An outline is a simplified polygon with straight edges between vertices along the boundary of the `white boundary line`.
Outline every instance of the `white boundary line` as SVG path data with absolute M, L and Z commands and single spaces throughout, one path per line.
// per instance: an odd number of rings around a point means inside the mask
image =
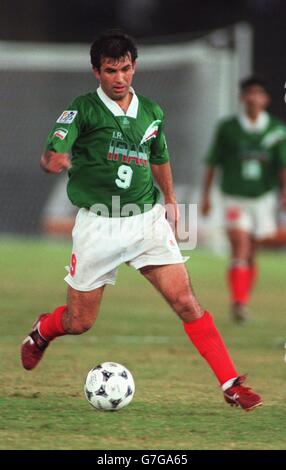
M 128 335 L 114 335 L 110 336 L 95 336 L 85 337 L 85 341 L 88 343 L 103 343 L 108 341 L 108 344 L 136 344 L 140 345 L 145 344 L 174 344 L 174 343 L 178 344 L 185 343 L 186 339 L 185 335 L 179 336 L 154 336 L 150 335 L 146 336 Z M 65 336 L 66 340 L 69 341 L 72 339 L 71 336 Z
M 83 335 L 80 340 L 74 339 L 74 335 L 67 335 L 62 338 L 66 342 L 79 341 L 81 345 L 84 343 L 94 344 L 92 343 L 108 343 L 109 345 L 116 344 L 135 344 L 139 345 L 150 344 L 170 344 L 175 345 L 189 344 L 188 340 L 185 334 L 182 331 L 182 335 L 175 336 L 153 335 L 142 336 L 136 335 L 112 335 L 108 336 L 104 335 L 96 336 L 89 336 Z M 233 345 L 248 344 L 252 348 L 253 344 L 248 337 L 227 335 L 228 340 L 233 342 Z M 273 336 L 267 341 L 267 345 L 270 346 L 281 347 L 284 351 L 285 340 L 286 338 L 281 336 Z M 19 339 L 19 335 L 6 335 L 1 338 L 2 343 L 9 343 Z

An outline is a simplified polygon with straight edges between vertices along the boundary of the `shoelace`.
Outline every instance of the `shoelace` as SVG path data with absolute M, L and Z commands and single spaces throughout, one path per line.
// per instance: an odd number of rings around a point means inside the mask
M 246 380 L 247 376 L 245 375 L 241 376 L 237 377 L 237 378 L 233 383 L 231 389 L 232 387 L 241 386 Z

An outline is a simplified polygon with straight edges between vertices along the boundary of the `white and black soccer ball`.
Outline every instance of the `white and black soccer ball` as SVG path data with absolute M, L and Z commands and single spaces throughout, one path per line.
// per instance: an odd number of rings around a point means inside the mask
M 128 405 L 132 401 L 135 390 L 135 384 L 131 373 L 127 368 L 120 364 L 112 362 L 106 362 L 97 366 L 90 370 L 86 378 L 84 389 L 86 398 L 91 405 L 98 410 L 107 411 L 116 411 Z

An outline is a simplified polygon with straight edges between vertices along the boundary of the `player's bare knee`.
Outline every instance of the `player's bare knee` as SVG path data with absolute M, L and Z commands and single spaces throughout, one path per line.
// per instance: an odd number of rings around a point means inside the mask
M 82 334 L 86 332 L 90 329 L 92 325 L 87 323 L 71 323 L 71 324 L 68 331 L 66 331 L 70 334 L 74 335 L 78 335 Z
M 185 322 L 190 322 L 195 320 L 199 318 L 203 315 L 203 310 L 193 295 L 190 288 L 179 292 L 173 305 L 174 309 L 179 317 Z
M 89 330 L 92 326 L 94 322 L 88 319 L 73 318 L 69 318 L 65 323 L 64 327 L 66 332 L 69 334 L 74 335 L 79 335 L 84 333 Z
M 182 312 L 179 315 L 180 318 L 183 322 L 190 323 L 202 317 L 204 313 L 204 310 L 199 306 L 194 306 L 190 309 Z

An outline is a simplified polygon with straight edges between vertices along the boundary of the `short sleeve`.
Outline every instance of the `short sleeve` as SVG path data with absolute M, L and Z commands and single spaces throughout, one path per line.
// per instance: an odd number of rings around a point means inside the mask
M 154 128 L 153 132 L 157 135 L 151 147 L 150 163 L 155 164 L 163 164 L 169 161 L 170 159 L 164 131 L 164 116 L 161 110 L 162 115 L 161 118 L 154 122 Z
M 77 97 L 61 114 L 56 121 L 56 122 L 48 136 L 46 143 L 46 150 L 50 150 L 59 153 L 65 153 L 70 151 L 73 145 L 80 133 L 81 126 L 82 114 L 80 103 L 80 101 Z
M 223 129 L 222 124 L 218 125 L 214 134 L 212 142 L 206 156 L 205 161 L 206 165 L 214 167 L 219 165 L 222 163 L 223 153 L 223 136 L 222 138 Z

